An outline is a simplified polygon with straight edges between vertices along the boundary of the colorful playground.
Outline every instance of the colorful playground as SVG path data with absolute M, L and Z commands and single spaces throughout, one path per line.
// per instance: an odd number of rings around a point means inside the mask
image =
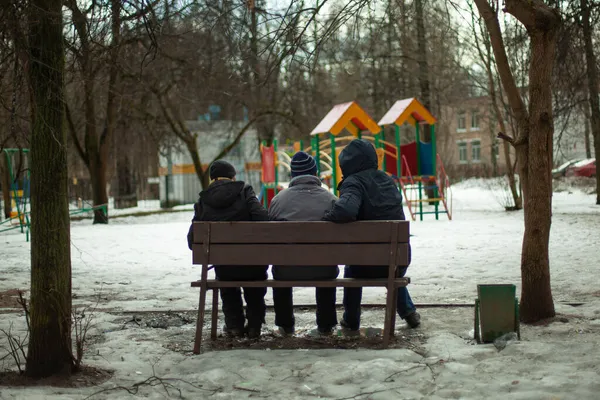
M 314 156 L 317 162 L 318 173 L 324 184 L 328 186 L 335 195 L 339 195 L 338 186 L 343 177 L 337 161 L 340 153 L 350 141 L 357 138 L 371 141 L 376 149 L 379 160 L 379 169 L 385 172 L 395 180 L 403 194 L 403 199 L 413 221 L 422 220 L 426 214 L 434 214 L 436 221 L 442 213 L 452 220 L 452 198 L 449 178 L 445 171 L 441 158 L 436 151 L 435 126 L 437 120 L 416 98 L 398 100 L 377 123 L 355 101 L 334 106 L 313 130 L 310 134 L 310 147 L 304 147 L 303 141 L 295 142 L 290 152 L 278 150 L 276 140 L 271 146 L 261 145 L 262 163 L 262 179 L 261 198 L 265 206 L 269 205 L 271 200 L 283 187 L 279 179 L 279 167 L 289 170 L 290 155 L 297 151 L 302 150 Z M 402 145 L 401 127 L 407 125 L 414 128 L 414 140 Z M 429 140 L 425 142 L 423 129 L 429 129 Z

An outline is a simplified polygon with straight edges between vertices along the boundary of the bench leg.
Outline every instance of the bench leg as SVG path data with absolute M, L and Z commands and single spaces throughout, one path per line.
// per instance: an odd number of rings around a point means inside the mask
M 218 313 L 219 293 L 219 289 L 217 288 L 213 288 L 212 308 L 211 331 L 211 340 L 215 340 L 217 337 Z
M 394 337 L 395 335 L 395 328 L 397 313 L 397 306 L 398 290 L 396 287 L 393 291 L 393 298 L 391 306 L 392 307 L 390 329 L 390 337 Z
M 195 354 L 199 354 L 201 345 L 204 320 L 205 309 L 206 297 L 206 292 L 207 290 L 206 283 L 200 287 L 199 305 L 197 321 L 196 330 L 195 340 L 193 352 Z
M 388 348 L 390 337 L 392 336 L 393 330 L 392 319 L 394 315 L 395 311 L 395 307 L 393 307 L 394 301 L 394 295 L 395 289 L 393 285 L 388 285 L 386 305 L 386 310 L 384 327 L 383 336 L 383 344 L 384 348 Z

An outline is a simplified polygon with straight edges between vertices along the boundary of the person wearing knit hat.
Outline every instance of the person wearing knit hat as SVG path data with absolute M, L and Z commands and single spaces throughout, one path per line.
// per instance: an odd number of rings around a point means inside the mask
M 204 190 L 200 194 L 198 202 L 194 206 L 194 217 L 192 221 L 268 221 L 268 215 L 266 210 L 260 203 L 251 186 L 235 180 L 236 170 L 231 164 L 223 160 L 217 160 L 210 165 L 209 172 L 210 178 L 213 182 Z M 260 335 L 262 325 L 265 321 L 266 307 L 264 299 L 267 288 L 244 287 L 243 291 L 246 302 L 246 314 L 244 315 L 241 287 L 235 288 L 221 288 L 222 309 L 225 319 L 224 333 L 230 336 L 242 336 L 246 334 L 254 339 Z M 236 266 L 218 265 L 213 267 L 218 280 L 227 281 L 255 281 L 266 280 L 268 266 Z M 188 246 L 192 250 L 193 238 L 193 222 L 188 232 Z
M 297 176 L 304 175 L 317 175 L 317 165 L 315 159 L 310 155 L 302 151 L 299 151 L 292 157 L 290 166 L 291 170 L 291 177 L 293 178 Z
M 216 180 L 220 178 L 234 179 L 236 175 L 236 171 L 234 167 L 229 162 L 222 160 L 217 160 L 210 164 L 209 172 L 210 180 Z
M 292 178 L 287 189 L 283 190 L 272 199 L 269 209 L 269 216 L 271 220 L 280 221 L 319 221 L 325 213 L 338 198 L 323 187 L 317 175 L 317 166 L 313 157 L 301 151 L 293 155 L 291 162 L 291 174 Z M 313 280 L 336 279 L 339 273 L 339 266 L 279 266 L 275 265 L 272 269 L 273 279 L 278 280 Z M 316 318 L 318 335 L 331 335 L 333 328 L 337 325 L 336 304 L 336 288 L 316 288 Z M 295 333 L 295 321 L 293 309 L 293 297 L 292 288 L 273 288 L 273 298 L 275 313 L 275 323 L 283 335 Z

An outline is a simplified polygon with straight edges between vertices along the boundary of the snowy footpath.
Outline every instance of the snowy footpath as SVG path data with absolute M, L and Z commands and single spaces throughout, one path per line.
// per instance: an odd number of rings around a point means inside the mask
M 598 273 L 600 266 L 600 207 L 593 205 L 594 197 L 575 190 L 554 193 L 550 256 L 553 292 L 558 314 L 555 320 L 535 326 L 522 326 L 522 339 L 499 350 L 493 344 L 477 345 L 473 342 L 473 307 L 421 307 L 422 327 L 409 331 L 399 319 L 396 332 L 398 340 L 394 348 L 383 351 L 355 340 L 342 349 L 316 345 L 284 350 L 272 333 L 273 316 L 270 308 L 262 346 L 223 344 L 194 357 L 191 353 L 198 293 L 189 283 L 199 278 L 199 267 L 191 265 L 191 256 L 185 238 L 193 211 L 113 219 L 108 226 L 92 226 L 88 219 L 71 223 L 74 305 L 96 307 L 84 363 L 114 371 L 113 377 L 99 386 L 83 388 L 32 387 L 24 388 L 0 387 L 0 399 L 164 398 L 168 397 L 229 399 L 250 398 L 299 399 L 435 399 L 450 398 L 473 399 L 598 399 L 600 391 L 600 294 Z M 500 204 L 504 193 L 491 191 L 477 180 L 453 186 L 454 220 L 428 218 L 411 223 L 413 262 L 407 274 L 413 280 L 409 288 L 416 304 L 473 304 L 478 283 L 515 283 L 520 291 L 520 255 L 523 230 L 523 212 L 505 213 Z M 24 333 L 23 315 L 7 299 L 14 289 L 29 289 L 30 247 L 24 236 L 14 231 L 0 235 L 0 307 L 0 328 Z M 375 308 L 363 309 L 363 326 L 382 328 L 383 310 Z M 300 333 L 314 328 L 314 309 L 296 310 Z M 314 289 L 307 288 L 294 290 L 295 304 L 314 305 Z M 364 303 L 384 304 L 384 289 L 370 288 L 364 290 Z M 157 385 L 140 385 L 135 395 L 123 390 L 154 376 L 164 380 Z M 0 369 L 13 368 L 9 359 L 0 351 Z M 6 339 L 0 336 L 0 349 L 6 345 Z M 266 301 L 272 305 L 270 289 Z

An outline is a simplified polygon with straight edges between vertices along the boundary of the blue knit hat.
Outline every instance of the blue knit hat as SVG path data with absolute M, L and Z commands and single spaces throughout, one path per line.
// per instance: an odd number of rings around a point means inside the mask
M 315 161 L 313 157 L 303 151 L 299 151 L 292 157 L 291 162 L 291 177 L 293 178 L 297 176 L 306 175 L 317 175 L 317 166 Z

